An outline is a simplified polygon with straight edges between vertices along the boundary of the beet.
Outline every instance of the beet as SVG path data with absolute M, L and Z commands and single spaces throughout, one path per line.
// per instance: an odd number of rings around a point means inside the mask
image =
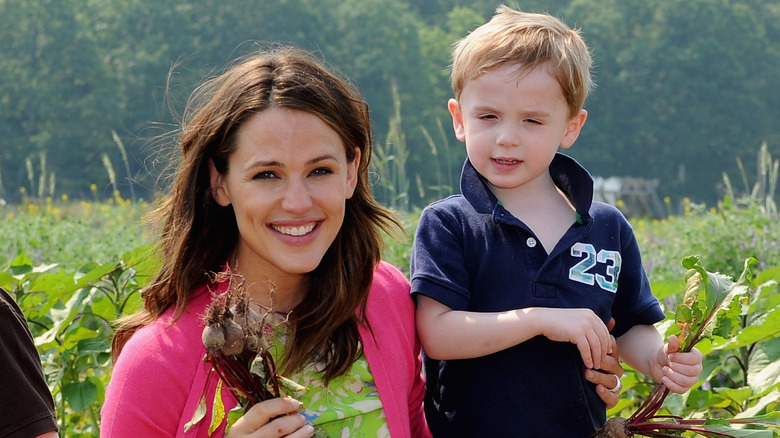
M 222 348 L 225 342 L 225 335 L 224 328 L 220 325 L 209 325 L 204 328 L 202 335 L 202 340 L 204 345 L 209 352 L 213 352 Z
M 225 342 L 222 348 L 223 353 L 228 356 L 241 354 L 244 348 L 244 332 L 240 325 L 231 319 L 227 319 L 224 321 L 225 333 Z
M 628 422 L 626 419 L 618 417 L 614 417 L 609 419 L 608 419 L 604 426 L 596 431 L 592 438 L 630 438 L 634 436 L 627 430 Z

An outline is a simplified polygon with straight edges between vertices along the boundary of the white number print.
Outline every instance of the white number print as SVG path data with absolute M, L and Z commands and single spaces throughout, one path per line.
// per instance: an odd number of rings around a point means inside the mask
M 621 265 L 621 256 L 619 252 L 608 250 L 601 250 L 597 252 L 593 245 L 577 242 L 571 248 L 571 256 L 583 259 L 569 269 L 569 279 L 585 284 L 590 285 L 598 284 L 599 287 L 609 292 L 615 293 L 617 291 L 619 274 Z M 605 275 L 589 273 L 589 271 L 598 264 L 606 264 Z

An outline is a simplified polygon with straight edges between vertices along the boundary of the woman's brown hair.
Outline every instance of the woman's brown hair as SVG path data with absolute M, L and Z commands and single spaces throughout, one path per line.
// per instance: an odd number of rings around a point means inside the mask
M 348 162 L 355 159 L 355 147 L 361 150 L 357 185 L 354 195 L 346 201 L 345 217 L 341 229 L 317 268 L 307 275 L 308 288 L 303 299 L 290 316 L 291 335 L 280 367 L 287 372 L 297 370 L 315 358 L 325 363 L 324 378 L 328 380 L 347 371 L 360 353 L 359 324 L 365 324 L 365 306 L 375 266 L 381 258 L 382 230 L 389 232 L 400 225 L 392 213 L 378 204 L 372 195 L 368 179 L 368 170 L 373 142 L 368 108 L 356 88 L 346 80 L 336 75 L 310 53 L 291 47 L 282 47 L 248 57 L 196 89 L 187 105 L 180 134 L 181 156 L 169 197 L 152 215 L 161 226 L 159 248 L 162 258 L 162 267 L 151 284 L 143 291 L 144 305 L 142 310 L 119 321 L 112 344 L 112 356 L 117 359 L 125 342 L 140 328 L 156 320 L 162 313 L 174 307 L 177 316 L 186 308 L 191 293 L 208 278 L 208 274 L 221 270 L 237 242 L 238 231 L 232 206 L 222 207 L 213 198 L 210 187 L 209 160 L 213 161 L 218 172 L 226 175 L 228 158 L 236 147 L 236 133 L 248 117 L 271 107 L 299 110 L 314 114 L 338 133 L 345 144 Z

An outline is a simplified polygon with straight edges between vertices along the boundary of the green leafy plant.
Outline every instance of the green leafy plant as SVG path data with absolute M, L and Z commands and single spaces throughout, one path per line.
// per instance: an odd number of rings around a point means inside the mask
M 752 274 L 751 268 L 758 262 L 753 258 L 746 259 L 742 273 L 736 283 L 728 276 L 707 271 L 702 265 L 699 256 L 688 256 L 682 262 L 687 271 L 685 277 L 686 286 L 682 301 L 676 308 L 675 323 L 679 331 L 682 352 L 687 352 L 704 339 L 730 339 L 748 328 L 743 326 L 749 305 Z M 780 427 L 780 412 L 771 412 L 750 417 L 728 418 L 683 418 L 679 416 L 657 415 L 670 391 L 661 383 L 628 419 L 617 417 L 610 418 L 605 426 L 596 433 L 596 437 L 628 437 L 638 435 L 653 437 L 679 436 L 683 432 L 691 432 L 708 437 L 773 436 L 772 428 Z M 734 427 L 737 425 L 749 425 L 750 429 Z M 771 314 L 779 312 L 776 307 Z
M 75 270 L 64 269 L 54 264 L 35 267 L 25 253 L 17 256 L 6 271 L 0 273 L 0 286 L 10 291 L 24 312 L 34 336 L 48 382 L 55 401 L 61 436 L 97 436 L 99 432 L 100 412 L 106 386 L 110 377 L 110 341 L 113 334 L 112 322 L 121 315 L 137 310 L 141 306 L 140 290 L 149 280 L 158 267 L 156 258 L 150 256 L 152 245 L 146 245 L 124 254 L 119 261 L 101 264 L 89 263 Z

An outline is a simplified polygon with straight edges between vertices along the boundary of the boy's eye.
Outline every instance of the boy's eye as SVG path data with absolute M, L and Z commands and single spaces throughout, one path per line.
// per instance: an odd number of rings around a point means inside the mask
M 491 120 L 496 118 L 496 116 L 492 114 L 482 114 L 484 115 L 479 115 L 477 118 L 481 120 Z
M 526 119 L 526 123 L 527 123 L 535 125 L 542 125 L 542 122 L 538 120 L 534 119 Z

